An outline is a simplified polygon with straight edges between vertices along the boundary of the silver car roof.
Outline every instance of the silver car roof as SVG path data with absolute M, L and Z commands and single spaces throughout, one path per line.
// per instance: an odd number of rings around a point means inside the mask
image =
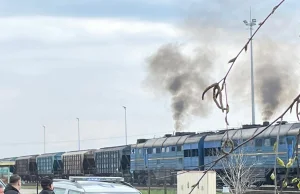
M 64 180 L 56 182 L 53 183 L 54 189 L 56 188 L 69 189 L 85 193 L 100 193 L 98 194 L 105 193 L 122 193 L 141 194 L 138 190 L 134 188 L 121 183 L 102 182 L 92 181 L 80 181 L 72 182 L 67 180 L 63 181 Z

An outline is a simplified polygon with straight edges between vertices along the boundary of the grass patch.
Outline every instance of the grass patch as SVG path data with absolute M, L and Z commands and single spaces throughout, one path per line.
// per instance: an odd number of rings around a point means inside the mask
M 157 190 L 153 189 L 154 190 L 151 190 L 150 194 L 164 194 L 164 190 L 162 189 Z M 176 189 L 167 189 L 167 194 L 176 194 L 177 193 Z M 143 193 L 141 194 L 148 194 L 148 190 L 139 190 Z

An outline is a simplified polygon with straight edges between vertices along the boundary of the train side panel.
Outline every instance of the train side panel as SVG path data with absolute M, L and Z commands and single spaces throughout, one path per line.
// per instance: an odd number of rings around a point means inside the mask
M 203 158 L 203 142 L 204 136 L 200 134 L 201 135 L 197 135 L 188 137 L 183 146 L 184 154 L 184 169 L 189 170 L 193 169 L 194 170 L 202 170 L 203 167 L 202 166 L 204 161 Z
M 58 153 L 53 153 L 45 154 L 38 156 L 36 160 L 37 162 L 37 167 L 39 176 L 48 176 L 52 178 L 61 178 L 62 176 L 63 167 L 62 160 L 62 154 L 64 154 L 64 152 L 60 152 Z
M 95 149 L 91 149 L 93 150 L 89 150 L 79 151 L 69 152 L 62 154 L 63 166 L 63 177 L 76 176 L 93 175 L 95 172 L 95 164 L 94 155 Z
M 27 182 L 31 182 L 36 180 L 37 175 L 37 171 L 36 158 L 38 155 L 32 155 L 30 156 L 26 156 L 20 157 L 16 159 L 16 174 L 20 175 L 22 179 L 23 180 Z
M 183 145 L 188 136 L 184 134 L 180 136 L 171 136 L 171 135 L 160 138 L 152 139 L 148 140 L 144 143 L 137 144 L 133 147 L 131 157 L 131 169 L 134 175 L 134 182 L 141 184 L 146 184 L 150 175 L 150 180 L 152 185 L 158 185 L 163 184 L 164 180 L 170 184 L 174 184 L 176 181 L 176 170 L 183 170 Z
M 120 176 L 124 177 L 125 180 L 130 182 L 131 180 L 130 167 L 130 158 L 131 146 L 115 146 L 117 147 L 102 148 L 96 151 L 94 155 L 95 159 L 96 167 L 96 172 L 95 170 L 96 175 L 105 176 Z
M 133 179 L 133 183 L 143 184 L 145 185 L 147 181 L 146 179 L 147 169 L 147 165 L 146 160 L 147 162 L 147 156 L 146 151 L 143 147 L 147 140 L 140 141 L 138 140 L 137 144 L 134 146 L 132 146 L 131 157 L 131 170 Z

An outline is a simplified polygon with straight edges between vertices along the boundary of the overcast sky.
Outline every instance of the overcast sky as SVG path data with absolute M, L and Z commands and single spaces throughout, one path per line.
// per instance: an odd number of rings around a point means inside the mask
M 70 151 L 78 149 L 77 138 L 77 117 L 80 117 L 81 149 L 96 148 L 125 144 L 124 125 L 124 110 L 122 106 L 127 106 L 128 143 L 135 143 L 137 138 L 148 138 L 174 132 L 174 123 L 170 106 L 171 98 L 167 93 L 158 93 L 146 87 L 143 83 L 147 76 L 147 66 L 145 59 L 157 51 L 160 46 L 169 43 L 185 43 L 191 47 L 205 39 L 210 39 L 211 45 L 219 54 L 215 62 L 218 66 L 216 73 L 212 72 L 213 81 L 219 80 L 228 67 L 227 61 L 237 53 L 247 39 L 250 33 L 242 21 L 249 18 L 249 9 L 252 5 L 252 14 L 259 23 L 280 0 L 265 1 L 257 0 L 226 0 L 186 1 L 172 0 L 113 0 L 53 0 L 49 1 L 31 0 L 0 0 L 0 118 L 2 139 L 0 149 L 2 157 L 18 156 L 43 153 L 43 125 L 46 125 L 46 152 Z M 286 52 L 299 49 L 299 10 L 300 2 L 286 1 L 275 13 L 257 35 L 253 43 L 255 51 L 256 40 L 269 39 L 288 46 Z M 229 120 L 232 127 L 251 122 L 250 95 L 239 96 L 229 85 L 231 109 Z M 188 117 L 184 131 L 195 131 L 214 130 L 225 127 L 224 115 L 213 105 L 212 112 L 208 117 Z M 241 73 L 246 77 L 250 75 L 249 69 L 243 72 L 238 70 L 239 66 L 250 66 L 249 53 L 243 53 L 228 82 L 239 82 L 234 76 L 241 77 Z M 257 124 L 262 122 L 259 106 L 257 106 Z M 249 92 L 251 82 L 245 82 L 244 89 Z M 208 28 L 215 33 L 206 33 Z M 286 120 L 296 120 L 293 116 Z M 204 30 L 206 36 L 201 35 Z

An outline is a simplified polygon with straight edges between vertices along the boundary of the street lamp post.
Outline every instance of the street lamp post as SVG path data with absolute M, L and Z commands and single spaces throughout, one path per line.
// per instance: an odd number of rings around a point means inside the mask
M 45 134 L 46 130 L 45 127 L 46 129 L 45 125 L 43 125 L 44 133 L 44 154 L 45 152 L 46 148 L 45 150 L 46 143 L 46 139 Z
M 123 107 L 125 111 L 125 140 L 127 146 L 127 118 L 126 117 L 127 117 L 126 113 L 127 115 L 126 111 L 127 113 L 126 108 L 126 106 L 123 106 Z
M 78 150 L 80 150 L 80 133 L 79 122 L 79 118 L 76 118 L 78 122 Z
M 251 93 L 252 109 L 252 124 L 255 124 L 255 110 L 254 93 L 254 79 L 253 62 L 253 55 L 252 38 L 250 41 L 250 48 L 251 70 Z M 252 28 L 255 24 L 256 26 L 256 19 L 252 19 L 251 16 L 251 6 L 250 8 L 250 18 L 249 22 L 246 20 L 243 21 L 245 25 L 250 27 L 250 37 L 252 37 L 252 32 L 253 28 Z

